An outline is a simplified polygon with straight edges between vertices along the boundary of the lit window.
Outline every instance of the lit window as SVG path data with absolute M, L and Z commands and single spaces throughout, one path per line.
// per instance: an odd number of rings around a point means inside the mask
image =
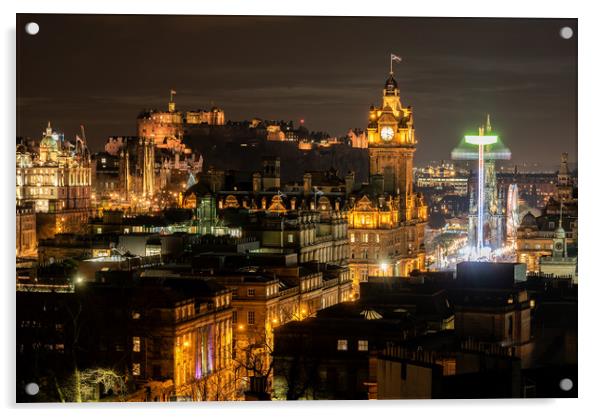
M 141 344 L 140 337 L 136 336 L 133 337 L 132 346 L 132 351 L 135 352 L 140 352 L 141 350 Z
M 255 296 L 255 289 L 248 289 L 247 292 L 247 296 L 251 297 Z
M 140 363 L 133 363 L 132 366 L 132 374 L 135 376 L 140 376 L 141 372 L 141 367 Z
M 292 234 L 288 234 L 288 243 L 293 243 L 294 241 L 294 235 Z
M 251 325 L 255 324 L 255 312 L 253 311 L 249 311 L 247 315 L 247 322 L 250 326 Z
M 356 234 L 352 233 L 350 235 L 350 242 L 353 243 L 355 242 L 355 235 Z
M 358 351 L 368 351 L 368 341 L 366 340 L 358 340 Z
M 342 351 L 347 351 L 348 347 L 348 341 L 345 339 L 339 339 L 337 342 L 337 350 Z

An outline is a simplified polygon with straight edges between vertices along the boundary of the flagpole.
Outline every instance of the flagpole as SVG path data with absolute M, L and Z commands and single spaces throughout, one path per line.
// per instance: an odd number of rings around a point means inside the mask
M 393 64 L 393 56 L 394 55 L 390 54 L 390 75 L 393 75 L 392 62 Z

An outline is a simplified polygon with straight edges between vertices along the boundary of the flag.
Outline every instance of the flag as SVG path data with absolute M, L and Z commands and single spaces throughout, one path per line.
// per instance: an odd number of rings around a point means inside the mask
M 172 89 L 171 92 L 170 90 L 171 95 L 176 95 L 176 91 Z
M 402 58 L 394 54 L 391 54 L 391 59 L 392 61 L 401 62 L 402 60 Z

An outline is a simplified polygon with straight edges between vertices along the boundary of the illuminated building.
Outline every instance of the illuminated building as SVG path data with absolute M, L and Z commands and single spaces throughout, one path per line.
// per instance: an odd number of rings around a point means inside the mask
M 371 275 L 408 275 L 411 270 L 425 268 L 424 239 L 424 231 L 427 215 L 427 208 L 421 196 L 413 192 L 413 157 L 417 141 L 414 132 L 413 108 L 403 107 L 399 95 L 399 89 L 392 71 L 383 90 L 382 107 L 371 106 L 367 131 L 369 160 L 370 185 L 354 192 L 346 186 L 347 192 L 351 194 L 347 201 L 349 212 L 348 217 L 351 254 L 349 262 L 355 287 L 359 289 L 359 282 L 364 281 Z
M 123 180 L 120 174 L 122 169 L 121 164 L 121 160 L 118 155 L 114 155 L 108 152 L 103 152 L 92 155 L 92 184 L 94 192 L 95 201 L 98 202 L 105 199 L 116 199 L 121 197 Z
M 574 181 L 572 176 L 568 168 L 568 153 L 561 153 L 561 162 L 559 170 L 557 176 L 556 189 L 557 187 L 557 200 L 561 202 L 569 202 L 574 200 Z
M 446 195 L 453 195 L 466 196 L 468 193 L 468 176 L 463 172 L 456 169 L 453 164 L 442 164 L 438 166 L 430 165 L 424 168 L 418 169 L 416 173 L 416 186 L 422 190 L 432 189 L 438 192 L 446 192 Z
M 515 185 L 518 190 L 518 196 L 521 206 L 526 206 L 532 208 L 543 208 L 547 203 L 550 198 L 556 198 L 557 194 L 557 175 L 553 173 L 537 172 L 518 172 L 518 166 L 512 173 L 506 172 L 497 172 L 497 185 L 503 189 L 509 189 L 509 187 Z
M 88 258 L 96 258 L 102 256 L 110 256 L 117 245 L 118 235 L 95 235 L 63 234 L 56 234 L 52 239 L 41 239 L 38 246 L 38 261 L 42 265 L 63 261 L 67 259 L 80 260 Z
M 286 136 L 279 125 L 269 125 L 266 127 L 267 135 L 267 140 L 272 141 L 284 141 L 286 140 Z
M 273 348 L 273 330 L 290 321 L 301 320 L 315 315 L 317 311 L 348 300 L 351 296 L 351 283 L 348 268 L 312 262 L 288 267 L 267 267 L 261 271 L 219 276 L 215 279 L 221 284 L 232 289 L 233 327 L 235 346 L 235 367 L 240 377 L 266 378 L 266 391 L 270 391 L 272 382 L 270 353 Z
M 190 181 L 202 168 L 202 155 L 195 155 L 187 146 L 161 147 L 156 145 L 151 137 L 110 137 L 105 146 L 105 152 L 94 154 L 95 166 L 94 170 L 96 199 L 97 206 L 106 209 L 121 207 L 125 208 L 129 207 L 135 211 L 147 211 L 151 208 L 158 209 L 168 206 L 181 205 L 181 193 L 188 187 Z
M 461 160 L 478 160 L 478 183 L 476 188 L 471 182 L 469 225 L 469 246 L 474 249 L 477 257 L 484 256 L 482 249 L 486 247 L 492 250 L 500 248 L 504 245 L 506 229 L 505 222 L 505 189 L 498 187 L 495 166 L 495 160 L 504 159 L 510 159 L 511 154 L 509 150 L 493 132 L 488 114 L 486 125 L 479 128 L 479 135 L 467 135 L 458 147 L 452 151 L 452 159 Z M 478 150 L 473 149 L 476 144 Z
M 169 149 L 176 150 L 181 152 L 185 150 L 185 146 L 181 141 L 188 130 L 204 126 L 221 126 L 225 124 L 225 116 L 224 111 L 214 106 L 210 111 L 199 110 L 195 111 L 187 111 L 184 118 L 181 112 L 176 109 L 176 105 L 174 97 L 176 92 L 172 90 L 170 94 L 170 98 L 167 111 L 153 109 L 144 111 L 137 117 L 137 127 L 138 137 L 143 138 L 152 138 L 156 147 L 160 149 Z
M 365 131 L 357 128 L 355 129 L 350 129 L 347 135 L 348 140 L 350 141 L 353 148 L 368 148 L 368 138 Z
M 37 253 L 36 222 L 36 214 L 32 203 L 16 207 L 16 258 L 26 258 L 35 257 Z
M 139 138 L 152 139 L 155 146 L 159 147 L 176 148 L 180 145 L 181 140 L 183 136 L 183 127 L 182 116 L 180 112 L 176 110 L 176 104 L 174 100 L 175 91 L 171 91 L 170 98 L 167 111 L 150 110 L 142 112 L 137 119 L 137 132 Z
M 540 272 L 540 262 L 542 258 L 546 257 L 544 269 L 553 274 L 560 274 L 560 269 L 565 272 L 560 275 L 571 276 L 571 272 L 576 265 L 576 256 L 578 228 L 578 208 L 577 189 L 574 185 L 572 177 L 566 168 L 566 154 L 562 154 L 561 165 L 557 179 L 557 185 L 558 191 L 556 197 L 549 197 L 545 206 L 542 210 L 541 215 L 536 216 L 530 212 L 524 215 L 517 230 L 517 260 L 527 264 L 528 271 L 532 273 Z M 567 251 L 561 256 L 559 252 L 554 250 L 559 240 L 564 241 L 563 246 L 567 246 Z M 550 262 L 554 263 L 553 258 L 559 259 L 558 268 L 547 269 Z M 570 193 L 566 188 L 571 187 Z M 565 266 L 560 268 L 560 264 Z M 561 258 L 565 260 L 560 262 Z
M 63 136 L 53 131 L 49 122 L 37 151 L 21 144 L 17 146 L 16 159 L 16 197 L 17 205 L 32 203 L 36 213 L 37 231 L 37 238 L 44 238 L 49 237 L 57 233 L 82 231 L 85 227 L 90 213 L 91 183 L 91 177 L 90 156 L 84 139 L 76 135 L 75 144 L 65 141 Z
M 71 381 L 73 365 L 77 365 L 82 373 L 89 369 L 109 369 L 130 381 L 127 394 L 146 401 L 193 400 L 237 400 L 235 381 L 232 374 L 232 313 L 230 291 L 219 284 L 189 277 L 173 277 L 166 273 L 157 275 L 156 271 L 150 270 L 135 278 L 127 271 L 100 272 L 101 282 L 75 283 L 75 291 L 61 293 L 18 291 L 17 326 L 19 339 L 22 346 L 17 355 L 17 367 L 23 375 L 53 375 L 52 387 Z M 98 400 L 97 389 L 91 389 L 87 395 L 85 391 L 83 401 Z M 76 331 L 82 336 L 75 347 L 71 334 Z M 44 367 L 36 367 L 35 358 L 45 357 Z M 45 389 L 46 378 L 40 378 L 41 389 Z M 161 382 L 161 389 L 156 392 L 153 383 Z M 76 309 L 79 313 L 75 320 L 69 314 Z M 73 391 L 66 389 L 65 396 Z M 48 388 L 48 392 L 57 392 Z
M 186 112 L 185 121 L 186 124 L 196 124 L 219 125 L 225 125 L 225 114 L 223 110 L 219 108 L 214 106 L 208 111 L 204 110 L 188 111 Z
M 311 141 L 307 140 L 301 140 L 303 141 L 299 141 L 298 146 L 299 150 L 308 151 L 312 150 L 313 148 L 313 144 Z
M 554 233 L 551 256 L 544 256 L 540 257 L 540 272 L 545 275 L 560 277 L 570 277 L 576 284 L 577 280 L 577 256 L 568 257 L 566 233 L 562 227 L 562 201 L 561 203 L 559 222 L 558 226 Z
M 262 170 L 253 174 L 250 182 L 236 183 L 234 178 L 223 171 L 211 169 L 199 176 L 199 181 L 186 191 L 184 198 L 184 207 L 195 209 L 199 234 L 229 234 L 256 237 L 264 249 L 297 254 L 299 262 L 315 261 L 333 263 L 340 265 L 346 263 L 349 255 L 349 241 L 347 235 L 347 221 L 345 201 L 345 183 L 332 172 L 325 173 L 307 172 L 304 176 L 303 184 L 298 183 L 280 184 L 280 162 L 278 158 L 267 157 L 263 159 Z

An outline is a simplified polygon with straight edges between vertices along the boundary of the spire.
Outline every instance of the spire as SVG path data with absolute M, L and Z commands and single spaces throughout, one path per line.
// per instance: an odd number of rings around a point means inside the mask
M 490 116 L 491 115 L 487 114 L 486 128 L 486 132 L 491 134 L 492 128 L 490 120 Z
M 567 175 L 569 171 L 568 170 L 568 153 L 564 152 L 561 155 L 561 162 L 559 172 L 559 174 L 563 175 Z
M 49 120 L 48 123 L 46 130 L 46 136 L 51 136 L 52 134 L 52 130 L 51 123 Z

